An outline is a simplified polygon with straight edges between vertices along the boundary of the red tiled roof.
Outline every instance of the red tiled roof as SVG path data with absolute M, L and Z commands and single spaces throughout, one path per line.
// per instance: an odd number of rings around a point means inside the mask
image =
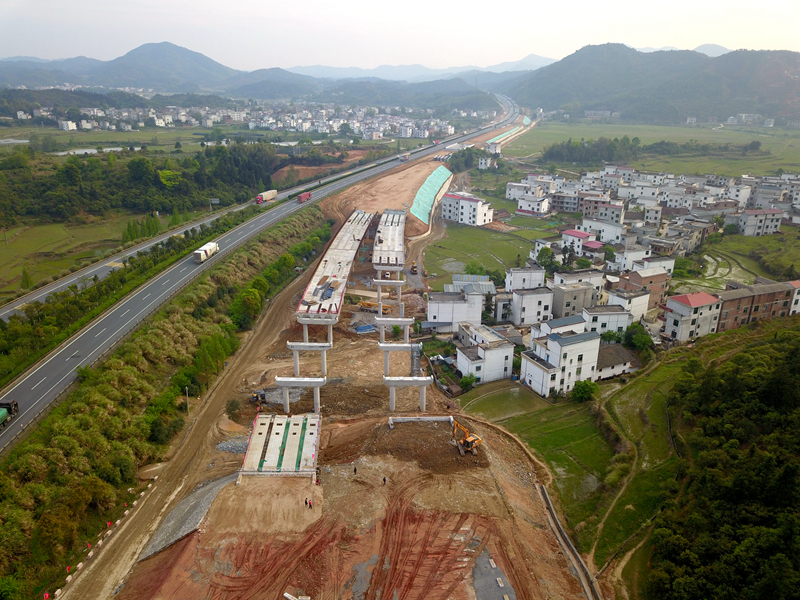
M 593 249 L 598 249 L 604 247 L 605 243 L 598 241 L 594 240 L 592 241 L 584 242 L 583 245 L 584 248 Z
M 592 237 L 592 234 L 580 231 L 573 229 L 569 229 L 562 232 L 562 235 L 568 235 L 573 237 L 577 237 L 583 239 L 587 238 Z
M 670 297 L 670 299 L 693 308 L 706 305 L 713 304 L 719 301 L 717 297 L 705 292 L 696 292 L 698 293 L 693 293 Z
M 743 211 L 747 214 L 752 215 L 780 214 L 784 212 L 779 209 L 753 209 L 751 210 L 747 210 Z
M 794 288 L 800 288 L 800 280 L 797 280 L 788 282 L 786 283 Z

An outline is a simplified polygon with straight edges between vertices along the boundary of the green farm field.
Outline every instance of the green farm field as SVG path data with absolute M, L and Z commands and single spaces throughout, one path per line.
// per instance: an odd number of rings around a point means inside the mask
M 781 129 L 734 128 L 717 125 L 696 127 L 614 124 L 584 123 L 567 124 L 545 121 L 503 149 L 503 154 L 509 157 L 536 159 L 545 147 L 570 139 L 574 140 L 621 137 L 626 135 L 630 138 L 639 137 L 643 145 L 665 140 L 680 143 L 696 140 L 701 143 L 726 143 L 742 145 L 758 139 L 762 144 L 762 149 L 771 151 L 770 155 L 713 156 L 705 157 L 685 156 L 651 157 L 632 163 L 634 167 L 645 170 L 681 173 L 713 173 L 736 176 L 746 173 L 763 174 L 772 173 L 779 168 L 789 171 L 800 170 L 800 132 Z
M 34 283 L 51 278 L 104 254 L 108 250 L 119 247 L 123 232 L 129 221 L 140 219 L 143 215 L 125 214 L 112 216 L 85 224 L 72 225 L 63 223 L 45 224 L 16 227 L 5 231 L 5 239 L 0 237 L 0 295 L 13 294 L 19 290 L 23 267 L 26 268 Z M 170 216 L 161 215 L 162 230 L 166 230 Z M 202 211 L 187 214 L 190 220 L 201 215 Z
M 503 270 L 513 267 L 518 254 L 523 262 L 527 259 L 531 244 L 523 237 L 482 228 L 447 222 L 447 237 L 428 246 L 425 251 L 425 267 L 429 274 L 436 273 L 435 277 L 429 277 L 428 282 L 432 289 L 442 291 L 444 283 L 451 283 L 453 273 L 464 273 L 466 264 L 471 260 L 476 260 L 488 270 Z

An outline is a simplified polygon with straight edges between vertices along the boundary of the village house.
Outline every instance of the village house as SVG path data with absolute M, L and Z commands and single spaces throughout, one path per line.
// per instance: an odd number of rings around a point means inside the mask
M 586 380 L 594 381 L 597 377 L 596 369 L 600 345 L 600 334 L 596 332 L 568 333 L 553 333 L 548 336 L 531 340 L 531 349 L 521 354 L 521 380 L 523 384 L 542 396 L 567 393 L 572 390 L 576 382 Z
M 704 292 L 697 292 L 667 298 L 665 311 L 663 317 L 665 324 L 664 328 L 666 336 L 680 342 L 684 342 L 716 332 L 720 313 L 721 301 L 717 296 Z
M 457 345 L 457 356 L 456 363 L 458 371 L 464 376 L 473 375 L 478 383 L 485 383 L 511 377 L 514 357 L 514 345 L 499 333 L 484 325 L 467 322 L 461 322 L 454 337 L 461 345 Z

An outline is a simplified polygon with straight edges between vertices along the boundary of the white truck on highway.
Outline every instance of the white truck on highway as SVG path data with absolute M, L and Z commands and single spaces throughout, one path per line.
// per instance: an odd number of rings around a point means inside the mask
M 260 204 L 264 202 L 268 202 L 276 198 L 278 193 L 277 190 L 270 190 L 263 192 L 256 197 L 256 204 Z
M 196 263 L 201 263 L 205 261 L 219 251 L 219 247 L 217 243 L 213 242 L 208 242 L 210 243 L 205 244 L 194 252 L 194 258 Z

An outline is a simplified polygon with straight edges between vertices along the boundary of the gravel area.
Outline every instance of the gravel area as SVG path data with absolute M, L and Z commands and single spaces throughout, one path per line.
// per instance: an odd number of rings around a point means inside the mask
M 517 600 L 516 595 L 507 578 L 499 566 L 492 568 L 490 561 L 491 556 L 485 548 L 475 561 L 473 569 L 473 586 L 477 600 L 493 600 L 507 595 L 510 600 Z M 504 587 L 500 587 L 497 581 L 497 577 L 502 580 Z
M 218 450 L 235 454 L 243 454 L 246 452 L 248 444 L 248 436 L 238 436 L 224 441 L 217 444 L 217 448 Z
M 216 480 L 201 484 L 185 498 L 174 507 L 159 526 L 148 545 L 139 557 L 140 561 L 166 548 L 192 532 L 198 528 L 219 491 L 226 485 L 236 481 L 239 473 L 236 473 Z

